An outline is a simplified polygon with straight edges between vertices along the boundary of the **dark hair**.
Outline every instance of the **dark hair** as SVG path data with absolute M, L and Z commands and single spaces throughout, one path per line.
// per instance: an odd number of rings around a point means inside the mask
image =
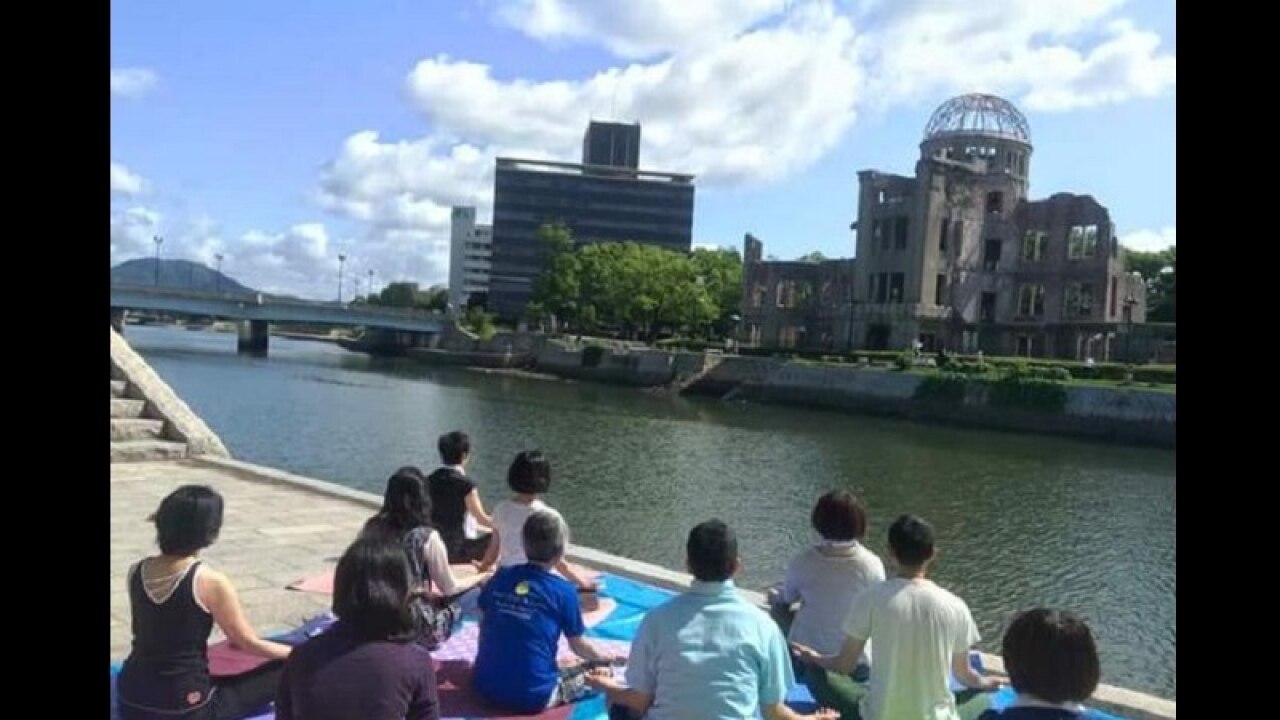
M 337 564 L 334 580 L 333 610 L 343 624 L 364 639 L 375 641 L 387 640 L 404 641 L 416 636 L 416 622 L 410 606 L 410 571 L 405 553 L 400 544 L 379 537 L 362 537 L 348 547 Z
M 732 529 L 718 519 L 712 519 L 697 525 L 690 531 L 687 542 L 687 561 L 691 572 L 697 580 L 707 582 L 722 582 L 733 576 L 738 556 L 738 549 L 736 536 Z
M 190 555 L 210 546 L 218 539 L 223 519 L 224 502 L 220 494 L 210 487 L 201 485 L 186 485 L 176 489 L 162 500 L 157 510 L 150 519 L 154 522 L 157 533 L 157 543 L 162 553 L 175 556 Z
M 388 479 L 384 495 L 383 507 L 366 524 L 364 533 L 383 533 L 389 539 L 400 539 L 406 533 L 418 527 L 429 527 L 432 507 L 428 491 L 426 478 L 420 469 L 412 466 L 406 466 L 399 469 Z
M 470 440 L 467 434 L 460 431 L 453 431 L 440 436 L 438 440 L 438 450 L 444 463 L 450 465 L 456 465 L 461 463 L 466 455 L 470 454 Z
M 1011 624 L 1004 635 L 1002 651 L 1006 669 L 1015 690 L 1052 703 L 1083 702 L 1092 695 L 1100 681 L 1100 664 L 1093 635 L 1084 621 L 1070 612 L 1037 608 L 1020 614 Z
M 917 567 L 922 565 L 933 557 L 935 548 L 935 538 L 932 526 L 923 519 L 913 515 L 900 515 L 889 528 L 888 541 L 893 555 L 900 564 L 911 567 Z
M 530 562 L 548 564 L 555 562 L 564 555 L 566 541 L 564 528 L 560 518 L 552 513 L 541 511 L 535 511 L 526 520 L 522 529 L 522 541 L 526 557 Z
M 825 494 L 819 499 L 812 512 L 811 519 L 813 528 L 826 540 L 841 541 L 860 540 L 865 536 L 867 524 L 866 513 L 856 497 L 850 492 L 843 490 L 835 490 Z
M 548 492 L 551 481 L 551 469 L 549 461 L 541 451 L 537 450 L 519 452 L 509 467 L 508 480 L 509 487 L 515 492 L 529 494 L 542 494 Z

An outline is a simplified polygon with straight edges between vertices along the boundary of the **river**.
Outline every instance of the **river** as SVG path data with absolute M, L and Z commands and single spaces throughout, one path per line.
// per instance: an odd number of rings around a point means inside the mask
M 505 468 L 517 451 L 538 448 L 550 455 L 554 480 L 547 500 L 568 519 L 576 543 L 678 569 L 683 563 L 683 541 L 690 526 L 715 515 L 736 527 L 743 556 L 742 586 L 761 588 L 779 578 L 789 558 L 814 539 L 807 523 L 813 501 L 827 489 L 848 488 L 865 500 L 870 518 L 869 546 L 887 560 L 885 535 L 893 517 L 908 511 L 922 516 L 937 528 L 939 553 L 933 577 L 967 601 L 980 627 L 984 648 L 998 653 L 1002 628 L 1015 611 L 1042 604 L 1073 609 L 1086 617 L 1100 640 L 1104 681 L 1176 699 L 1176 478 L 1174 453 L 1042 437 L 920 425 L 893 420 L 699 399 L 653 397 L 629 388 L 509 377 L 368 358 L 327 344 L 272 338 L 269 359 L 237 356 L 234 335 L 130 325 L 126 338 L 221 437 L 236 458 L 381 494 L 386 477 L 400 465 L 417 464 L 429 471 L 438 463 L 434 440 L 443 432 L 461 428 L 472 437 L 475 458 L 470 469 L 489 508 L 506 495 Z

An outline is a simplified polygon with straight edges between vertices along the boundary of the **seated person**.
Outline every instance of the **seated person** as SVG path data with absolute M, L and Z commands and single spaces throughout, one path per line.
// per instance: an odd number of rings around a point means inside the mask
M 591 672 L 588 683 L 605 691 L 611 703 L 611 718 L 645 718 L 649 720 L 740 720 L 757 717 L 759 711 L 768 720 L 835 720 L 838 716 L 828 709 L 803 717 L 783 703 L 794 682 L 791 663 L 781 631 L 768 615 L 740 596 L 731 578 L 741 569 L 735 534 L 725 523 L 713 519 L 696 526 L 687 537 L 687 565 L 694 578 L 689 590 L 646 614 L 638 630 L 627 665 L 625 684 L 619 682 L 605 669 Z
M 408 561 L 415 595 L 413 606 L 420 623 L 422 641 L 432 650 L 448 638 L 463 612 L 474 609 L 480 586 L 491 574 L 481 573 L 462 579 L 455 576 L 448 561 L 446 548 L 440 534 L 430 524 L 431 506 L 426 479 L 416 467 L 403 467 L 388 479 L 382 509 L 367 522 L 361 533 L 361 537 L 377 537 L 400 545 Z
M 564 634 L 572 650 L 581 658 L 595 665 L 611 663 L 619 659 L 602 654 L 584 636 L 585 630 L 578 594 L 572 583 L 554 574 L 551 570 L 562 560 L 566 542 L 562 520 L 547 512 L 533 512 L 525 522 L 521 535 L 527 562 L 499 570 L 481 591 L 479 605 L 482 612 L 478 650 L 472 676 L 472 686 L 481 698 L 508 711 L 532 713 L 580 699 L 589 692 L 583 678 L 590 665 L 580 664 L 561 668 L 556 662 L 559 637 Z M 512 542 L 509 535 L 502 541 Z
M 496 564 L 500 567 L 509 567 L 526 563 L 526 559 L 520 536 L 526 519 L 536 512 L 544 512 L 554 516 L 562 523 L 566 546 L 569 541 L 569 530 L 560 513 L 543 501 L 542 496 L 549 491 L 551 480 L 551 468 L 548 460 L 542 452 L 536 450 L 519 453 L 508 469 L 508 483 L 513 493 L 511 498 L 500 502 L 495 506 L 492 518 L 493 537 L 484 558 L 478 566 L 483 571 Z M 570 564 L 562 558 L 554 568 L 583 591 L 592 591 L 596 589 L 593 583 L 580 576 Z
M 491 518 L 485 510 L 476 484 L 466 475 L 465 469 L 471 458 L 470 438 L 464 433 L 455 430 L 439 437 L 438 449 L 443 465 L 428 476 L 428 484 L 432 506 L 430 518 L 432 524 L 442 535 L 450 564 L 461 564 L 478 561 L 484 554 L 491 539 L 489 535 L 479 533 L 478 528 L 488 528 L 492 526 Z
M 160 554 L 140 560 L 128 573 L 128 591 L 132 615 L 133 645 L 118 678 L 118 703 L 122 720 L 239 720 L 266 708 L 274 697 L 283 661 L 292 648 L 260 638 L 245 617 L 234 586 L 226 576 L 210 568 L 199 559 L 199 553 L 217 540 L 222 525 L 224 504 L 221 496 L 210 487 L 190 485 L 179 487 L 164 498 L 153 517 Z M 271 660 L 254 671 L 229 678 L 210 678 L 206 644 L 215 622 L 234 647 Z
M 1087 625 L 1079 618 L 1068 612 L 1040 608 L 1025 612 L 1015 619 L 1004 635 L 1002 650 L 1005 667 L 1018 698 L 1013 705 L 1000 712 L 988 710 L 978 720 L 1079 720 L 1085 711 L 1082 705 L 1095 691 L 1100 679 L 1100 664 L 1093 636 Z
M 855 599 L 862 591 L 885 580 L 884 564 L 876 554 L 861 544 L 867 529 L 867 514 L 854 495 L 846 490 L 825 493 L 818 501 L 811 515 L 812 526 L 822 539 L 819 543 L 804 550 L 791 561 L 781 588 L 770 593 L 770 604 L 776 617 L 787 631 L 789 640 L 807 646 L 824 655 L 837 655 L 844 641 L 843 622 L 850 614 Z M 868 677 L 869 654 L 865 647 L 853 677 L 864 682 Z M 798 602 L 800 606 L 793 618 L 789 618 L 791 605 Z
M 411 605 L 411 574 L 400 544 L 380 538 L 360 538 L 345 551 L 336 568 L 332 609 L 339 620 L 325 633 L 306 641 L 293 652 L 280 679 L 275 718 L 281 720 L 438 720 L 440 713 L 435 676 L 430 652 L 417 641 L 417 628 Z
M 990 698 L 980 692 L 997 689 L 1000 683 L 977 673 L 970 664 L 969 651 L 980 638 L 968 606 L 958 597 L 925 578 L 936 552 L 932 526 L 916 516 L 902 515 L 889 528 L 889 549 L 898 566 L 896 576 L 874 586 L 857 599 L 845 626 L 846 639 L 838 655 L 825 655 L 795 642 L 792 647 L 798 659 L 816 667 L 805 670 L 815 697 L 838 708 L 844 718 L 861 718 L 865 720 L 898 720 L 902 718 L 928 718 L 932 720 L 967 720 L 988 707 Z M 868 640 L 874 643 L 875 655 L 868 689 L 841 677 L 853 671 Z M 949 685 L 950 673 L 965 687 L 978 692 L 956 697 Z

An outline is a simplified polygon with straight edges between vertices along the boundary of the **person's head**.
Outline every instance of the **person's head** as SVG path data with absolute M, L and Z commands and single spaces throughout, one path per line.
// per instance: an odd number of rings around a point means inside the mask
M 407 640 L 415 635 L 415 620 L 410 608 L 409 594 L 411 587 L 410 572 L 404 550 L 399 543 L 380 537 L 362 537 L 349 546 L 337 564 L 334 580 L 333 611 L 343 624 L 368 641 Z
M 384 528 L 397 537 L 419 526 L 429 526 L 432 507 L 427 488 L 427 479 L 419 468 L 406 466 L 399 469 L 388 479 L 384 495 L 383 506 L 374 519 Z
M 1083 620 L 1069 612 L 1038 608 L 1023 613 L 1014 620 L 1003 637 L 1003 660 L 1012 685 L 1018 693 L 1031 695 L 1046 702 L 1059 703 L 1069 702 L 1082 703 L 1092 695 L 1100 681 L 1100 664 L 1093 635 Z
M 508 484 L 514 492 L 523 494 L 538 495 L 548 492 L 551 481 L 551 469 L 549 461 L 541 451 L 537 450 L 519 452 L 508 469 Z
M 188 485 L 178 488 L 163 499 L 158 509 L 151 518 L 155 525 L 157 533 L 157 544 L 163 554 L 173 556 L 193 555 L 214 543 L 218 538 L 222 524 L 224 504 L 221 495 L 208 486 Z
M 812 512 L 811 520 L 813 527 L 826 541 L 842 541 L 861 540 L 865 536 L 867 525 L 866 513 L 856 497 L 850 492 L 843 490 L 837 490 L 826 493 L 819 499 Z
M 452 431 L 441 436 L 438 440 L 438 449 L 443 463 L 447 465 L 463 465 L 469 458 L 471 449 L 469 436 L 460 431 Z
M 888 540 L 891 553 L 900 566 L 912 568 L 923 567 L 931 561 L 935 554 L 935 536 L 932 526 L 922 519 L 913 515 L 900 515 L 889 528 Z
M 554 565 L 563 558 L 566 543 L 565 530 L 562 522 L 555 514 L 542 511 L 534 511 L 526 520 L 522 529 L 522 541 L 526 557 L 529 562 L 546 566 Z
M 739 569 L 738 547 L 736 536 L 732 529 L 718 519 L 712 519 L 695 526 L 689 533 L 686 546 L 688 569 L 697 580 L 705 582 L 723 582 L 733 577 Z

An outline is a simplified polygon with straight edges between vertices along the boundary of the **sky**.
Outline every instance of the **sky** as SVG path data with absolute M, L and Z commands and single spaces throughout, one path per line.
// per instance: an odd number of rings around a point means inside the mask
M 576 161 L 589 119 L 641 122 L 641 167 L 697 174 L 694 245 L 738 248 L 747 231 L 764 240 L 766 254 L 788 259 L 816 250 L 834 258 L 853 256 L 858 171 L 867 168 L 910 175 L 930 112 L 951 96 L 973 92 L 992 92 L 1015 102 L 1031 123 L 1031 196 L 1068 192 L 1090 194 L 1109 207 L 1124 245 L 1155 250 L 1176 243 L 1176 30 L 1174 0 L 502 0 L 219 0 L 113 0 L 111 28 L 111 261 L 153 256 L 158 235 L 163 257 L 203 261 L 261 290 L 329 300 L 337 295 L 339 254 L 346 254 L 346 281 L 413 281 L 425 286 L 447 281 L 450 206 L 475 205 L 482 223 L 491 218 L 494 157 L 498 155 Z

